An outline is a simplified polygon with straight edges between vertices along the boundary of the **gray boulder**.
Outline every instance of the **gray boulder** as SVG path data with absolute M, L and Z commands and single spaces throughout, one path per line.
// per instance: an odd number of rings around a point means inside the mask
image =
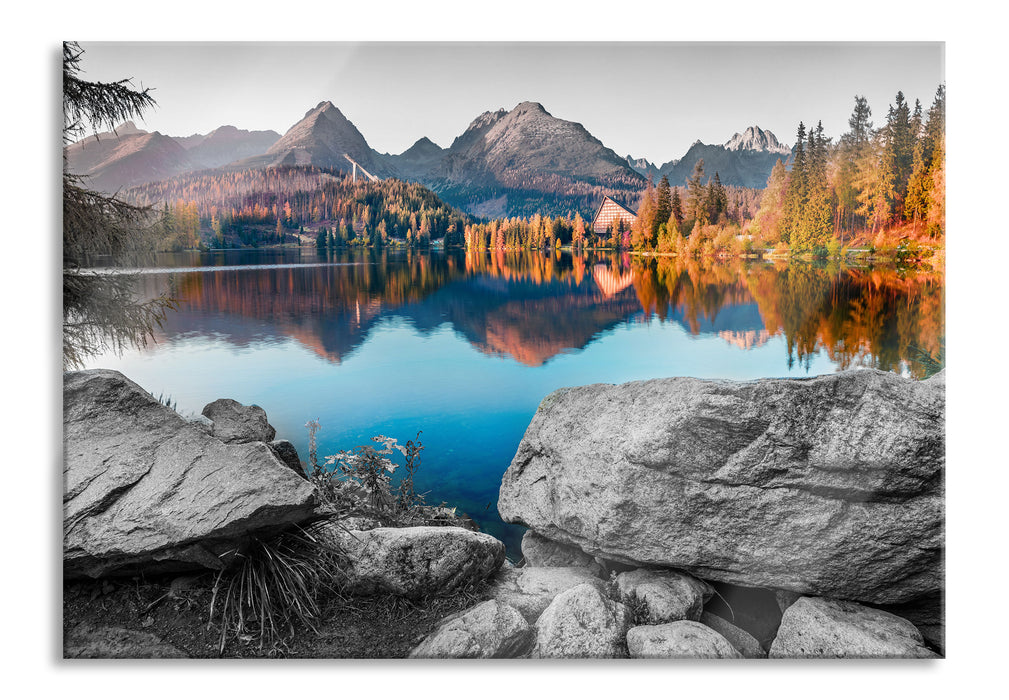
M 643 569 L 618 574 L 616 580 L 621 601 L 636 611 L 636 621 L 642 624 L 654 625 L 685 619 L 700 620 L 704 603 L 713 596 L 714 590 L 710 585 L 687 574 L 669 570 L 658 571 Z
M 452 592 L 488 578 L 500 568 L 505 557 L 504 544 L 488 534 L 475 532 L 460 527 L 428 526 L 397 528 L 381 527 L 363 531 L 351 531 L 332 525 L 327 529 L 318 526 L 312 530 L 343 551 L 347 558 L 347 592 L 360 595 L 393 594 L 409 598 L 416 598 Z
M 582 567 L 523 567 L 502 569 L 494 579 L 490 593 L 492 597 L 519 610 L 527 620 L 533 623 L 559 594 L 581 584 L 589 584 L 602 589 L 605 583 L 597 577 L 593 569 Z
M 922 635 L 913 624 L 890 613 L 849 602 L 822 598 L 802 597 L 785 610 L 777 635 L 769 650 L 769 658 L 938 658 L 936 654 L 924 646 Z
M 296 447 L 289 440 L 274 440 L 267 444 L 280 461 L 290 468 L 296 474 L 307 481 L 308 477 L 301 463 Z
M 536 645 L 533 651 L 533 658 L 627 658 L 625 637 L 632 622 L 631 611 L 622 604 L 608 599 L 601 591 L 599 586 L 585 583 L 558 594 L 537 620 Z
M 409 658 L 517 658 L 526 655 L 531 649 L 534 637 L 534 630 L 520 612 L 508 605 L 495 600 L 489 600 L 446 618 L 437 629 L 409 654 Z
M 650 625 L 634 627 L 627 631 L 626 642 L 629 654 L 633 658 L 652 658 L 731 659 L 742 658 L 740 652 L 726 639 L 708 626 L 695 621 L 685 620 L 659 625 Z
M 99 625 L 91 623 L 81 623 L 69 631 L 64 639 L 63 656 L 67 659 L 143 659 L 188 658 L 186 653 L 151 633 L 113 626 Z
M 264 443 L 225 444 L 162 404 L 118 371 L 91 370 L 64 374 L 64 577 L 99 576 L 143 570 L 148 573 L 206 567 L 221 568 L 228 557 L 254 534 L 263 536 L 311 516 L 317 500 L 313 487 L 281 463 Z
M 785 589 L 877 603 L 903 602 L 942 588 L 944 432 L 945 400 L 943 376 L 920 382 L 876 370 L 859 370 L 807 379 L 772 379 L 744 382 L 676 378 L 560 389 L 544 399 L 531 422 L 501 485 L 498 507 L 504 521 L 527 525 L 546 537 L 610 560 L 685 570 L 702 578 L 753 587 Z
M 276 430 L 269 424 L 265 410 L 256 405 L 246 406 L 232 399 L 222 398 L 204 406 L 201 413 L 213 422 L 212 434 L 225 443 L 270 442 L 275 438 Z
M 521 550 L 527 565 L 533 567 L 599 567 L 593 557 L 572 546 L 555 542 L 536 533 L 529 529 L 524 535 L 521 544 Z
M 721 617 L 705 611 L 698 621 L 709 627 L 730 642 L 735 649 L 745 658 L 765 658 L 769 655 L 763 648 L 757 639 L 749 633 Z

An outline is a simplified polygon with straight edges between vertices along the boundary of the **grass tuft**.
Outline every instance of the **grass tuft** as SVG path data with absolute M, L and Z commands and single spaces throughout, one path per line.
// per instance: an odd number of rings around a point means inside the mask
M 239 563 L 220 572 L 214 583 L 210 606 L 210 623 L 220 625 L 220 651 L 222 655 L 229 640 L 254 644 L 272 654 L 283 652 L 298 625 L 316 632 L 321 610 L 319 600 L 324 593 L 340 598 L 340 586 L 346 570 L 345 554 L 327 539 L 318 536 L 319 523 L 305 528 L 299 527 L 268 539 L 255 538 L 246 550 L 235 554 Z

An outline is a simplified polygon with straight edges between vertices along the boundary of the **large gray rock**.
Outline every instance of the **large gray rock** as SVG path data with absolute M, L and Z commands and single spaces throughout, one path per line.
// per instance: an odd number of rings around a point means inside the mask
M 232 443 L 257 442 L 271 442 L 274 438 L 277 431 L 269 424 L 265 410 L 256 405 L 246 406 L 232 399 L 222 398 L 204 406 L 201 413 L 213 422 L 212 434 L 223 442 Z
M 943 374 L 921 382 L 874 370 L 860 370 L 806 379 L 773 379 L 745 382 L 676 378 L 560 389 L 542 401 L 503 480 L 497 508 L 505 521 L 527 525 L 548 538 L 612 560 L 683 569 L 703 578 L 754 587 L 785 589 L 879 603 L 900 602 L 942 589 L 944 431 L 945 399 Z
M 938 658 L 936 654 L 924 646 L 922 635 L 913 624 L 890 613 L 849 602 L 820 598 L 802 597 L 785 610 L 777 635 L 769 650 L 769 658 Z
M 521 550 L 526 563 L 529 567 L 585 567 L 600 568 L 593 557 L 572 546 L 555 542 L 540 535 L 529 529 L 524 535 L 521 542 Z
M 315 527 L 312 534 L 328 532 L 328 541 L 343 550 L 347 558 L 347 592 L 360 595 L 393 594 L 409 598 L 416 598 L 452 592 L 488 578 L 500 568 L 505 558 L 504 544 L 492 536 L 458 527 L 428 526 L 397 528 L 381 527 L 363 531 L 349 531 L 333 526 L 327 532 Z
M 438 628 L 410 653 L 409 658 L 516 658 L 527 654 L 531 649 L 534 637 L 534 630 L 520 612 L 511 606 L 491 599 L 445 619 Z
M 317 502 L 313 487 L 280 462 L 265 443 L 225 444 L 168 408 L 117 371 L 91 370 L 64 374 L 64 577 L 100 576 L 140 569 L 149 572 L 223 566 L 222 558 L 246 541 L 250 534 L 264 535 L 310 516 Z
M 701 617 L 704 603 L 713 596 L 714 590 L 709 584 L 684 573 L 669 570 L 659 571 L 643 569 L 637 569 L 617 575 L 616 580 L 621 602 L 637 611 L 636 621 L 642 624 L 653 625 L 687 619 L 696 621 Z
M 634 627 L 627 631 L 626 642 L 629 654 L 633 658 L 659 658 L 734 659 L 743 657 L 730 642 L 711 628 L 696 621 L 684 620 L 660 625 L 648 625 Z
M 533 623 L 559 594 L 576 586 L 587 583 L 602 589 L 604 582 L 596 576 L 594 569 L 583 567 L 523 567 L 502 569 L 494 580 L 489 594 L 494 598 L 519 610 L 527 620 Z
M 740 628 L 723 618 L 708 612 L 704 612 L 698 621 L 712 629 L 726 639 L 745 658 L 766 658 L 768 655 L 757 639 L 748 632 Z
M 533 658 L 626 658 L 627 654 L 625 640 L 626 634 L 633 621 L 630 610 L 622 604 L 609 599 L 602 593 L 599 586 L 585 583 L 560 593 L 539 617 L 536 626 L 536 645 L 533 651 Z
M 77 658 L 88 659 L 143 659 L 188 658 L 186 653 L 151 633 L 112 626 L 99 625 L 91 623 L 81 623 L 69 631 L 64 639 L 63 656 L 67 659 Z

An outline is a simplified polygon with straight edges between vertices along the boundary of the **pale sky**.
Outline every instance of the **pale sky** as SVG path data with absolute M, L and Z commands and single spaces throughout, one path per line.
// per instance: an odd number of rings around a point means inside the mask
M 752 124 L 772 131 L 783 142 L 793 144 L 799 119 L 811 124 L 822 118 L 826 133 L 835 138 L 845 131 L 856 93 L 867 96 L 876 125 L 881 123 L 898 90 L 927 109 L 945 75 L 942 43 L 445 43 L 82 43 L 84 77 L 91 80 L 113 80 L 127 77 L 154 90 L 158 105 L 139 126 L 175 136 L 204 133 L 227 123 L 243 129 L 272 129 L 282 134 L 320 101 L 331 100 L 379 152 L 401 153 L 424 135 L 446 148 L 481 112 L 512 108 L 521 101 L 538 101 L 555 117 L 577 122 L 619 154 L 647 158 L 659 164 L 681 156 L 693 142 L 722 143 Z

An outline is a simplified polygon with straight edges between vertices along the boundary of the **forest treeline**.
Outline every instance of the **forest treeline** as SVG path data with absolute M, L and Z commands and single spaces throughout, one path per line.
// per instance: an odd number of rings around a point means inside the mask
M 365 245 L 380 247 L 397 241 L 422 248 L 435 239 L 445 239 L 447 245 L 462 245 L 462 230 L 468 218 L 439 199 L 433 192 L 419 184 L 390 179 L 377 183 L 355 181 L 342 171 L 306 166 L 237 171 L 204 171 L 130 189 L 126 194 L 137 204 L 155 206 L 163 231 L 162 246 L 174 250 L 198 245 L 201 226 L 208 244 L 213 247 L 257 246 L 299 241 L 301 236 L 317 237 L 321 232 L 332 245 Z

